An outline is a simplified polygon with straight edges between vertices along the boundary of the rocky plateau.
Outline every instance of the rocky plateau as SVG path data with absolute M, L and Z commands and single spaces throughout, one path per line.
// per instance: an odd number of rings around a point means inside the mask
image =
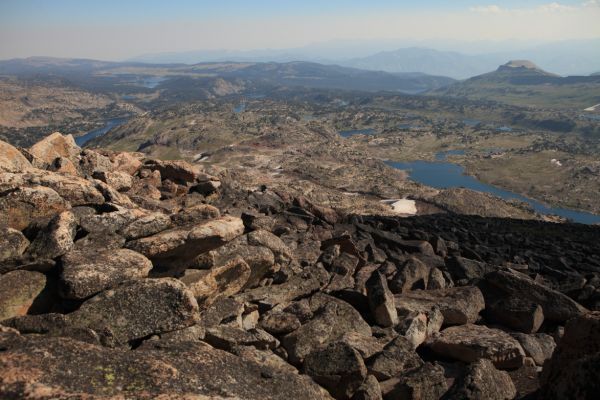
M 242 184 L 228 169 L 150 158 L 141 153 L 77 148 L 72 137 L 55 133 L 26 149 L 0 143 L 0 399 L 421 399 L 596 399 L 600 387 L 600 226 L 462 215 L 451 211 L 410 217 L 352 212 L 352 208 L 337 208 L 281 186 Z

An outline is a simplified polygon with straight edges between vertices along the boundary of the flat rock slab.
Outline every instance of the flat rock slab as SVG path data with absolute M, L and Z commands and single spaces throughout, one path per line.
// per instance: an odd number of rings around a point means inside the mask
M 148 273 L 152 268 L 152 262 L 142 255 L 129 249 L 119 249 L 101 252 L 73 251 L 66 254 L 62 259 L 62 271 L 60 276 L 61 294 L 64 299 L 84 299 L 107 289 L 112 288 L 125 281 L 138 280 L 147 277 Z
M 564 294 L 541 285 L 526 277 L 519 274 L 505 271 L 497 271 L 485 275 L 485 283 L 503 292 L 506 297 L 517 297 L 521 299 L 525 299 L 538 304 L 542 307 L 545 319 L 554 322 L 561 324 L 572 318 L 576 317 L 587 312 L 585 308 Z
M 477 321 L 480 312 L 485 308 L 485 304 L 483 296 L 479 288 L 475 287 L 456 287 L 447 289 L 429 290 L 425 291 L 419 290 L 405 293 L 395 296 L 395 304 L 400 314 L 406 314 L 415 311 L 429 313 L 437 305 L 444 317 L 444 325 L 457 325 L 471 323 Z
M 107 290 L 86 301 L 78 310 L 68 315 L 69 321 L 73 326 L 92 329 L 113 339 L 116 344 L 125 344 L 133 340 L 144 338 L 150 335 L 177 330 L 196 324 L 200 320 L 197 303 L 193 295 L 182 282 L 171 278 L 145 279 L 141 281 L 124 284 L 114 289 Z
M 155 348 L 149 345 L 134 351 L 125 351 L 106 348 L 85 343 L 66 338 L 52 338 L 32 336 L 22 336 L 12 333 L 0 333 L 0 345 L 4 350 L 0 359 L 0 398 L 85 398 L 89 399 L 122 398 L 151 399 L 157 398 L 180 399 L 215 399 L 220 398 L 258 400 L 270 399 L 275 400 L 306 399 L 311 400 L 332 399 L 328 394 L 308 377 L 288 372 L 269 365 L 262 365 L 213 348 L 201 342 L 185 342 L 165 347 L 157 344 Z
M 483 358 L 491 360 L 497 368 L 517 368 L 522 365 L 525 354 L 521 346 L 518 341 L 508 334 L 502 331 L 478 325 L 468 324 L 448 328 L 431 338 L 428 344 L 432 351 L 440 356 L 456 359 L 464 362 L 471 363 Z

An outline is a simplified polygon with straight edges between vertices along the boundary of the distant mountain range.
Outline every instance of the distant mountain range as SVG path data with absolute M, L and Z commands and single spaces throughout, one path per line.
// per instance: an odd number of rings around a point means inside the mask
M 430 93 L 437 95 L 474 99 L 493 100 L 521 106 L 533 106 L 555 108 L 570 108 L 582 110 L 592 105 L 600 103 L 600 76 L 574 76 L 562 77 L 544 70 L 529 60 L 514 60 L 498 67 L 495 71 L 476 76 L 467 80 L 457 82 L 446 87 L 434 90 Z
M 64 59 L 40 57 L 0 61 L 0 75 L 10 75 L 28 77 L 46 74 L 89 85 L 90 80 L 96 82 L 102 79 L 113 79 L 120 76 L 168 76 L 172 78 L 178 78 L 180 86 L 184 84 L 194 86 L 203 81 L 219 78 L 252 82 L 252 85 L 291 86 L 326 89 L 340 89 L 364 91 L 382 91 L 399 92 L 415 94 L 443 87 L 455 82 L 453 78 L 416 73 L 391 73 L 379 71 L 371 71 L 333 65 L 326 65 L 309 62 L 265 63 L 233 62 L 201 63 L 192 65 L 182 64 L 148 64 L 136 62 L 127 62 L 123 63 L 81 59 Z
M 444 51 L 421 47 L 404 47 L 393 50 L 365 52 L 364 46 L 357 46 L 353 56 L 351 49 L 337 49 L 332 45 L 329 49 L 315 45 L 302 48 L 277 50 L 227 51 L 216 50 L 150 54 L 137 57 L 130 60 L 137 62 L 162 63 L 183 62 L 188 64 L 193 63 L 217 61 L 261 62 L 277 62 L 306 61 L 338 65 L 368 70 L 384 71 L 393 73 L 416 72 L 440 76 L 447 76 L 457 79 L 464 79 L 491 71 L 508 59 L 529 59 L 534 60 L 545 69 L 563 75 L 587 75 L 600 69 L 600 38 L 590 40 L 573 40 L 540 45 L 509 51 L 494 51 L 494 45 L 490 44 L 488 53 L 467 54 L 458 52 Z

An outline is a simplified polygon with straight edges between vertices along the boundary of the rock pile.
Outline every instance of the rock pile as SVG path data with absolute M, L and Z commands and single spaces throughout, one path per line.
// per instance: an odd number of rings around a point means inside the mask
M 561 224 L 559 237 L 555 224 L 447 215 L 404 219 L 344 215 L 306 199 L 267 189 L 243 189 L 224 171 L 218 176 L 186 162 L 145 159 L 142 154 L 79 149 L 70 137 L 54 134 L 26 150 L 0 142 L 0 368 L 0 398 L 59 399 L 73 398 L 350 399 L 513 399 L 539 392 L 546 398 L 565 398 L 575 384 L 578 398 L 591 398 L 597 391 L 600 336 L 597 313 L 600 309 L 600 228 Z M 541 389 L 536 376 L 542 370 Z

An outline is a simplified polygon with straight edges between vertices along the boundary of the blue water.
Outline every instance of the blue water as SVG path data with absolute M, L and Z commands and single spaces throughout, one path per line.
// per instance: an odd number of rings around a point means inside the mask
M 567 209 L 550 207 L 521 195 L 487 184 L 482 183 L 475 178 L 464 173 L 464 167 L 459 165 L 443 161 L 447 154 L 459 154 L 455 151 L 439 153 L 436 156 L 436 162 L 418 161 L 404 163 L 387 161 L 387 164 L 395 168 L 408 171 L 409 175 L 412 180 L 428 186 L 440 189 L 457 188 L 465 188 L 481 192 L 489 193 L 506 200 L 511 199 L 516 199 L 524 202 L 528 204 L 538 213 L 548 215 L 557 215 L 579 223 L 588 224 L 595 224 L 600 223 L 600 215 L 594 215 L 594 214 Z
M 245 103 L 241 103 L 233 109 L 234 113 L 240 113 L 245 111 L 246 109 L 246 105 Z
M 350 137 L 354 135 L 373 135 L 377 133 L 375 129 L 369 128 L 367 129 L 348 130 L 340 131 L 339 133 L 342 137 L 346 138 Z
M 502 127 L 498 127 L 496 130 L 500 132 L 511 132 L 514 130 L 511 127 L 507 126 L 500 126 Z
M 474 127 L 480 124 L 481 122 L 481 121 L 473 119 L 467 119 L 463 120 L 463 123 L 468 126 L 473 127 Z
M 168 79 L 167 77 L 159 76 L 150 76 L 152 77 L 147 77 L 140 80 L 139 83 L 141 86 L 152 89 L 156 88 L 159 84 Z
M 97 137 L 101 136 L 105 134 L 112 129 L 121 125 L 125 123 L 129 118 L 127 117 L 123 117 L 119 118 L 108 119 L 103 127 L 92 130 L 81 136 L 75 138 L 75 141 L 78 146 L 83 146 L 89 141 Z

